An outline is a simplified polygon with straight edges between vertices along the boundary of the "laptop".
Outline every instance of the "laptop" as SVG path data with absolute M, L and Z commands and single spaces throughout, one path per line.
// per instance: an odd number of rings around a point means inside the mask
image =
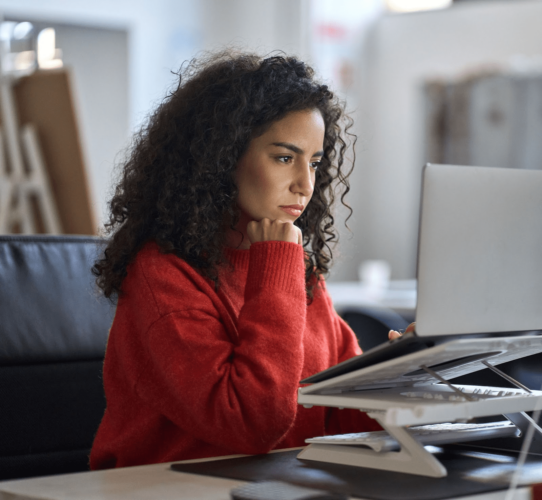
M 525 341 L 525 336 L 538 336 L 542 329 L 542 171 L 481 167 L 428 164 L 423 168 L 417 267 L 418 293 L 415 331 L 371 349 L 363 354 L 302 380 L 302 384 L 315 384 L 361 370 L 381 363 L 461 339 L 471 339 L 472 344 L 463 342 L 463 348 L 458 350 L 455 358 L 449 356 L 439 365 L 439 372 L 450 378 L 486 368 L 483 362 L 489 359 L 496 364 L 539 352 L 540 338 Z M 488 352 L 488 344 L 479 341 L 486 338 L 503 339 L 493 351 Z M 359 385 L 360 379 L 351 376 L 350 391 Z M 396 376 L 403 380 L 398 363 Z M 504 338 L 514 337 L 511 342 L 503 344 Z M 419 361 L 435 365 L 428 359 Z M 475 353 L 469 345 L 478 347 Z

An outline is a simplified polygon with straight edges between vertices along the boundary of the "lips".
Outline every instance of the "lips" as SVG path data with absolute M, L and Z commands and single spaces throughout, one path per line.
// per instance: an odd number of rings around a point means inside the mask
M 301 205 L 293 204 L 295 205 L 281 206 L 279 207 L 285 212 L 293 216 L 297 217 L 301 215 L 304 207 Z

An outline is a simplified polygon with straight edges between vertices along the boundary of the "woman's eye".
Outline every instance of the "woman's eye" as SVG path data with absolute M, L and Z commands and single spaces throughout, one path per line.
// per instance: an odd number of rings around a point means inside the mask
M 279 162 L 288 163 L 292 160 L 292 156 L 282 156 L 278 157 Z
M 320 166 L 321 165 L 321 161 L 317 161 L 315 162 L 311 162 L 311 167 L 313 170 L 317 170 Z

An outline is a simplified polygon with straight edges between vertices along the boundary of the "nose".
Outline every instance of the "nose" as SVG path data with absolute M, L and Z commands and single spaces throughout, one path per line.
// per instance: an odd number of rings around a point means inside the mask
M 296 194 L 300 194 L 305 197 L 310 198 L 314 190 L 315 175 L 315 171 L 311 166 L 309 162 L 304 162 L 295 169 L 295 173 L 290 188 L 291 191 Z

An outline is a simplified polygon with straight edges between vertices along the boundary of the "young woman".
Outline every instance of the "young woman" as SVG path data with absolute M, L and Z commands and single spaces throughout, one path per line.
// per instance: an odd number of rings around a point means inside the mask
M 108 405 L 91 451 L 91 468 L 96 469 L 241 453 L 254 454 L 303 445 L 306 438 L 325 434 L 379 429 L 377 423 L 358 411 L 299 407 L 296 398 L 299 380 L 361 353 L 353 331 L 335 314 L 322 277 L 328 270 L 332 254 L 327 244 L 335 238 L 331 208 L 337 183 L 348 191 L 348 174 L 343 164 L 346 147 L 343 110 L 336 97 L 314 79 L 312 69 L 295 58 L 224 54 L 188 66 L 175 89 L 163 102 L 136 139 L 111 202 L 110 238 L 103 258 L 94 265 L 97 282 L 107 297 L 118 297 L 117 313 L 109 337 L 103 376 Z

